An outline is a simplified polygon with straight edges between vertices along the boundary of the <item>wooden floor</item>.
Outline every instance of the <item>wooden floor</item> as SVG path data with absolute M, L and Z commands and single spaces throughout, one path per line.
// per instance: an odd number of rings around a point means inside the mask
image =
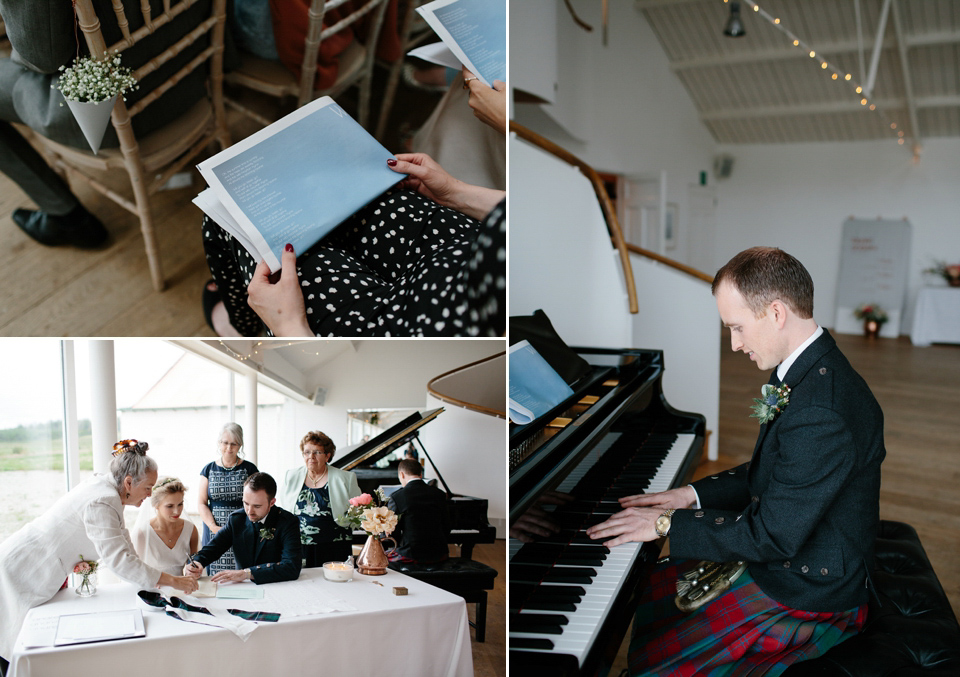
M 884 412 L 886 457 L 882 467 L 880 518 L 910 523 L 916 530 L 956 614 L 960 614 L 960 438 L 960 346 L 913 347 L 908 338 L 867 340 L 857 335 L 834 335 L 839 347 L 868 384 Z M 719 423 L 719 461 L 701 463 L 694 476 L 698 479 L 749 460 L 757 437 L 757 421 L 749 417 L 749 406 L 770 374 L 761 371 L 741 353 L 730 352 L 727 333 L 725 329 L 721 355 L 721 377 Z M 610 675 L 617 675 L 626 665 L 626 640 Z
M 471 628 L 471 635 L 475 677 L 502 677 L 506 675 L 506 589 L 507 585 L 506 564 L 506 540 L 500 539 L 491 544 L 479 544 L 474 547 L 473 559 L 496 569 L 498 573 L 494 590 L 488 592 L 485 642 L 479 644 L 475 639 L 475 631 Z M 471 621 L 475 621 L 476 604 L 468 604 L 468 613 Z
M 202 213 L 190 201 L 206 185 L 195 169 L 193 186 L 157 193 L 152 208 L 167 288 L 160 294 L 152 288 L 138 219 L 79 180 L 70 185 L 81 202 L 104 223 L 111 237 L 100 250 L 41 246 L 20 231 L 10 216 L 15 208 L 36 208 L 16 184 L 0 173 L 0 294 L 0 336 L 158 336 L 214 336 L 205 323 L 201 308 L 201 289 L 210 275 L 202 250 L 200 227 Z M 384 145 L 393 152 L 403 152 L 403 136 L 421 125 L 439 100 L 441 95 L 408 88 L 400 81 Z M 232 111 L 228 111 L 228 122 L 234 143 L 260 127 Z M 385 70 L 378 69 L 373 88 L 371 119 L 374 125 L 379 115 L 379 97 L 385 82 Z M 121 195 L 132 195 L 124 172 L 117 175 L 96 176 Z M 275 100 L 268 100 L 265 114 L 273 116 L 277 109 Z M 348 95 L 341 103 L 348 112 L 354 112 Z M 250 105 L 250 95 L 237 92 Z

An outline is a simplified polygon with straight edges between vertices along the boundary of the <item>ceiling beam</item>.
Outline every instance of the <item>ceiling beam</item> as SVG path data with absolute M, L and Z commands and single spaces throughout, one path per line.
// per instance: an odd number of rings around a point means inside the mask
M 856 100 L 813 103 L 801 105 L 755 107 L 751 108 L 724 109 L 700 113 L 700 119 L 704 121 L 717 121 L 735 119 L 773 117 L 781 117 L 799 115 L 830 114 L 858 112 L 868 110 Z M 915 109 L 960 106 L 960 95 L 922 97 L 913 101 Z M 903 98 L 890 98 L 872 101 L 881 109 L 887 111 L 908 108 L 908 101 Z
M 914 153 L 918 155 L 918 149 L 922 142 L 920 136 L 917 113 L 917 103 L 912 92 L 912 80 L 907 53 L 907 46 L 903 39 L 903 32 L 899 12 L 899 3 L 892 2 L 892 19 L 897 40 L 903 79 L 904 89 L 913 140 Z
M 876 77 L 880 57 L 883 46 L 883 38 L 890 7 L 892 0 L 884 0 L 878 25 L 869 71 L 863 88 L 866 95 L 871 96 Z
M 675 72 L 687 69 L 779 60 L 809 58 L 807 51 L 800 47 L 795 47 L 785 40 L 783 48 L 770 49 L 754 51 L 740 51 L 732 53 L 675 61 L 670 64 L 671 71 Z M 832 43 L 815 46 L 817 53 L 821 55 L 856 52 L 859 48 L 857 39 L 851 39 Z M 883 48 L 894 48 L 896 43 L 893 38 L 883 41 Z

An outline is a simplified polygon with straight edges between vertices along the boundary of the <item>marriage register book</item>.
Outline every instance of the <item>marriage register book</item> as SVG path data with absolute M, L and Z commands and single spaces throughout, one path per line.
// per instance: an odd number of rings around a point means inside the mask
M 279 270 L 284 246 L 290 242 L 298 255 L 322 239 L 348 217 L 405 177 L 387 168 L 386 160 L 394 156 L 328 97 L 322 97 L 296 110 L 274 123 L 199 164 L 198 168 L 209 186 L 192 201 L 240 242 L 256 261 L 264 260 L 272 273 Z

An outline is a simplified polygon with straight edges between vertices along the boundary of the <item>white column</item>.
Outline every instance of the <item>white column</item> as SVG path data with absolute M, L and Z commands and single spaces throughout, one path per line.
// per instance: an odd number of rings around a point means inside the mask
M 61 353 L 64 409 L 63 422 L 64 420 L 63 436 L 64 448 L 66 452 L 65 462 L 67 487 L 68 491 L 74 488 L 79 482 L 79 439 L 77 415 L 77 400 L 74 344 L 73 340 L 63 340 L 61 344 Z
M 257 422 L 258 407 L 257 392 L 257 374 L 251 371 L 245 375 L 246 390 L 245 405 L 246 403 L 244 430 L 244 439 L 245 455 L 247 459 L 258 466 L 258 445 Z
M 103 473 L 108 472 L 113 444 L 118 441 L 114 349 L 113 341 L 98 341 L 89 342 L 91 390 L 90 389 L 93 460 L 94 472 Z

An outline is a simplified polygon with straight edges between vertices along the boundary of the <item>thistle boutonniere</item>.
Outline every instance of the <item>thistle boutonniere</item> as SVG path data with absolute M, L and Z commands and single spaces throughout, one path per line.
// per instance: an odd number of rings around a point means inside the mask
M 754 404 L 750 406 L 753 410 L 751 417 L 758 417 L 760 425 L 773 421 L 776 416 L 786 407 L 789 402 L 790 387 L 785 384 L 778 386 L 769 384 L 762 385 L 761 398 L 754 398 Z
M 276 528 L 260 528 L 259 535 L 261 540 L 273 540 L 275 536 Z

